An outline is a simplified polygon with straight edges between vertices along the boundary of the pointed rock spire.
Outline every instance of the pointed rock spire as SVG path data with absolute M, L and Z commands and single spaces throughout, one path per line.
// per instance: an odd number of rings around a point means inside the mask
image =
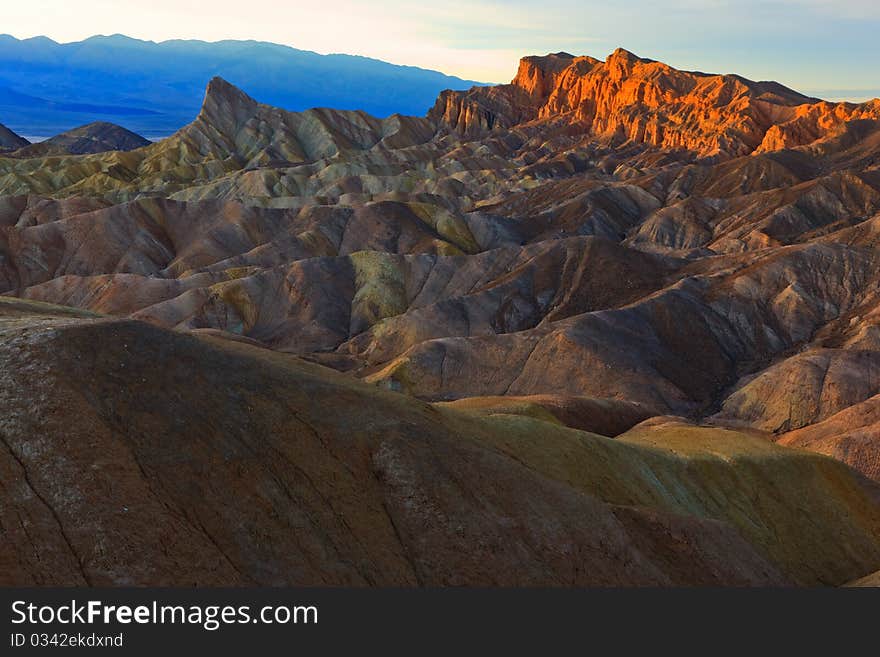
M 614 52 L 609 55 L 606 62 L 619 61 L 631 63 L 635 63 L 644 60 L 633 53 L 619 46 Z
M 220 77 L 216 76 L 210 80 L 207 86 L 199 117 L 208 121 L 217 126 L 224 125 L 231 120 L 236 122 L 253 114 L 259 103 L 249 96 L 239 88 Z

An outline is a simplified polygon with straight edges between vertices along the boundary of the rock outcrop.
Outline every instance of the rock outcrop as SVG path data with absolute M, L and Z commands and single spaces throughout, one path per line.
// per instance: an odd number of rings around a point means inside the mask
M 466 137 L 482 136 L 495 129 L 507 129 L 522 123 L 537 122 L 556 129 L 562 124 L 617 145 L 632 143 L 689 151 L 701 156 L 726 157 L 777 150 L 816 142 L 848 121 L 880 118 L 880 101 L 861 104 L 820 102 L 773 82 L 754 82 L 735 75 L 715 75 L 677 70 L 660 62 L 641 58 L 623 49 L 617 49 L 603 61 L 588 57 L 574 57 L 566 53 L 523 58 L 511 84 L 488 88 L 476 87 L 466 92 L 445 92 L 430 115 Z

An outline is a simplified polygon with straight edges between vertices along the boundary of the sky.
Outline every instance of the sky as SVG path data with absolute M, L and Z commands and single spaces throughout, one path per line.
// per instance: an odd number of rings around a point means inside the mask
M 268 41 L 323 53 L 359 54 L 391 62 L 429 68 L 468 79 L 502 83 L 512 79 L 520 56 L 561 51 L 603 58 L 618 46 L 682 69 L 741 74 L 748 78 L 777 80 L 800 91 L 830 99 L 863 100 L 880 94 L 880 0 L 682 0 L 614 2 L 610 0 L 443 0 L 439 2 L 417 2 L 413 0 L 210 0 L 2 0 L 2 31 L 20 38 L 43 35 L 60 42 L 76 41 L 97 34 L 121 34 L 156 41 L 186 37 L 205 40 L 248 39 Z

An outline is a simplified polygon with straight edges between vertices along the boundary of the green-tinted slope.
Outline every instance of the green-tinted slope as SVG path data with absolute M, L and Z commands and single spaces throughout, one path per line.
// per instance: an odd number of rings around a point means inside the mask
M 494 415 L 484 421 L 494 429 L 472 434 L 505 452 L 536 471 L 614 504 L 654 508 L 678 514 L 721 520 L 734 526 L 742 535 L 801 584 L 840 584 L 880 557 L 880 490 L 839 462 L 807 452 L 782 448 L 753 435 L 716 428 L 695 427 L 676 421 L 650 420 L 613 440 L 560 428 L 525 417 Z

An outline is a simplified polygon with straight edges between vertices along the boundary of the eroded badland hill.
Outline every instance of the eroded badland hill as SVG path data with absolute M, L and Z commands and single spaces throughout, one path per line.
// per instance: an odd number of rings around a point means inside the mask
M 3 489 L 0 578 L 5 584 L 266 584 L 841 585 L 880 570 L 880 104 L 827 103 L 770 82 L 682 71 L 619 49 L 603 61 L 564 53 L 524 58 L 512 84 L 443 93 L 427 117 L 376 117 L 322 108 L 295 114 L 259 103 L 220 78 L 210 81 L 199 117 L 166 140 L 131 150 L 75 155 L 50 151 L 0 160 L 0 428 Z

